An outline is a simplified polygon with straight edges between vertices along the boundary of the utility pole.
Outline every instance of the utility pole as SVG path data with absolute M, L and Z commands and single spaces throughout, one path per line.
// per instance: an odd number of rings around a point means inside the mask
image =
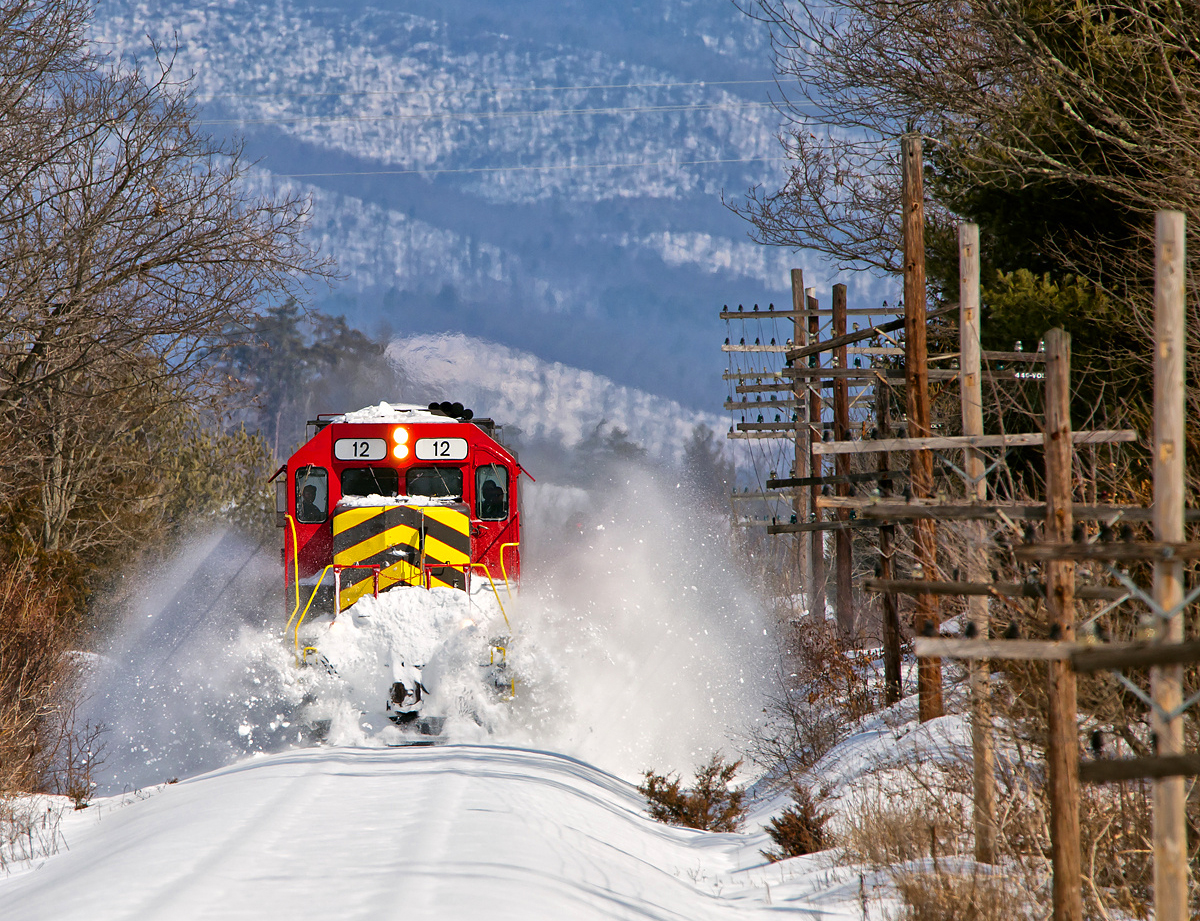
M 810 536 L 811 541 L 809 558 L 812 575 L 812 588 L 810 598 L 810 614 L 818 623 L 823 622 L 825 615 L 825 582 L 824 533 L 815 529 Z M 809 463 L 812 477 L 821 477 L 824 473 L 824 464 L 812 448 L 817 435 L 822 429 L 821 381 L 818 377 L 807 381 L 809 404 Z M 819 307 L 814 288 L 805 289 L 805 299 L 808 310 L 808 331 L 810 343 L 819 340 L 820 325 L 818 313 Z M 810 497 L 809 510 L 811 518 L 815 521 L 818 515 L 817 502 L 821 487 L 814 483 L 809 490 Z M 809 368 L 820 368 L 820 354 L 809 355 Z
M 881 608 L 883 627 L 885 700 L 889 705 L 898 702 L 902 695 L 902 667 L 901 640 L 896 592 L 887 591 L 881 594 Z M 879 527 L 879 578 L 886 581 L 894 579 L 893 555 L 895 544 L 895 525 L 887 521 Z M 882 439 L 891 435 L 891 389 L 885 382 L 877 381 L 875 390 L 877 435 Z M 890 476 L 890 453 L 878 452 L 877 470 L 881 475 L 879 487 L 882 496 L 892 497 L 893 482 Z
M 1153 467 L 1154 489 L 1153 526 L 1156 541 L 1180 542 L 1184 539 L 1185 381 L 1186 328 L 1185 324 L 1186 220 L 1183 212 L 1159 211 L 1156 221 L 1155 268 L 1155 334 L 1154 446 Z M 1153 780 L 1154 899 L 1156 921 L 1186 921 L 1188 914 L 1188 874 L 1184 777 L 1172 776 Z M 1157 665 L 1151 669 L 1152 725 L 1159 757 L 1183 755 L 1182 665 Z M 1157 607 L 1155 641 L 1163 644 L 1183 642 L 1184 636 L 1183 613 L 1177 609 L 1184 597 L 1182 560 L 1155 561 L 1152 592 Z
M 960 284 L 960 392 L 963 435 L 983 435 L 981 346 L 980 341 L 980 254 L 978 225 L 964 224 L 959 227 Z M 983 659 L 969 662 L 972 711 L 972 728 L 975 858 L 982 863 L 992 863 L 995 855 L 996 803 L 990 698 L 990 662 Z M 989 577 L 986 553 L 987 532 L 982 520 L 967 525 L 966 581 L 982 584 Z M 964 451 L 967 498 L 987 502 L 986 468 L 983 454 L 974 448 Z M 987 595 L 971 595 L 967 599 L 968 619 L 975 635 L 986 639 L 989 635 L 989 601 Z
M 836 595 L 836 614 L 840 631 L 845 638 L 854 632 L 852 553 L 852 533 L 846 526 L 835 531 L 835 560 L 837 578 Z M 840 441 L 849 439 L 849 392 L 848 381 L 844 376 L 833 380 L 833 399 L 834 438 Z M 847 335 L 847 290 L 845 284 L 836 284 L 832 290 L 833 338 Z M 838 496 L 849 496 L 852 490 L 848 479 L 850 472 L 850 455 L 837 455 L 835 459 L 835 474 L 846 479 L 835 486 Z M 842 345 L 834 350 L 834 366 L 841 368 L 847 368 L 847 345 Z M 843 521 L 850 519 L 848 510 L 838 510 L 837 517 Z
M 1079 781 L 1076 676 L 1069 661 L 1061 659 L 1049 661 L 1049 726 L 1047 752 L 1051 829 L 1051 853 L 1053 868 L 1053 921 L 1082 921 L 1080 836 L 1079 831 Z M 1073 540 L 1072 438 L 1070 412 L 1070 336 L 1061 329 L 1050 329 L 1045 336 L 1046 404 L 1045 408 L 1046 542 L 1064 546 Z M 1047 563 L 1047 603 L 1053 640 L 1073 643 L 1075 636 L 1074 609 L 1076 563 L 1061 559 Z
M 902 208 L 904 251 L 905 367 L 909 438 L 931 438 L 926 329 L 926 276 L 925 272 L 922 143 L 920 136 L 909 134 L 901 138 Z M 943 715 L 941 663 L 939 659 L 918 659 L 918 708 L 920 721 L 926 721 Z M 938 578 L 936 524 L 932 519 L 916 520 L 913 525 L 914 550 L 925 580 Z M 914 498 L 933 498 L 932 453 L 927 449 L 910 453 L 910 487 Z M 918 634 L 936 633 L 939 623 L 938 601 L 934 594 L 918 594 L 915 599 L 914 628 Z
M 803 478 L 812 475 L 810 447 L 811 434 L 806 421 L 804 396 L 808 385 L 806 379 L 797 376 L 792 378 L 792 391 L 794 403 L 794 478 Z M 793 342 L 798 346 L 809 345 L 808 328 L 805 316 L 806 302 L 802 269 L 794 268 L 790 272 L 793 316 Z M 798 569 L 801 573 L 809 610 L 813 610 L 815 598 L 815 587 L 811 554 L 805 552 L 807 540 L 803 533 L 794 535 Z M 791 500 L 796 523 L 803 523 L 806 519 L 802 490 L 796 489 Z

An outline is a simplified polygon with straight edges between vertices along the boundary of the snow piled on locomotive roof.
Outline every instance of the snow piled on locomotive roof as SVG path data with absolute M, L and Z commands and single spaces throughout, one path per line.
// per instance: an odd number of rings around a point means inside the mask
M 334 423 L 454 423 L 458 421 L 443 415 L 430 412 L 426 407 L 401 404 L 393 405 L 382 401 L 379 405 L 371 406 L 344 414 L 331 420 Z
M 363 496 L 343 496 L 336 504 L 336 510 L 360 507 L 401 506 L 440 507 L 459 505 L 462 501 L 460 497 L 452 496 L 443 497 L 411 496 L 400 495 L 394 496 L 385 496 L 378 494 Z

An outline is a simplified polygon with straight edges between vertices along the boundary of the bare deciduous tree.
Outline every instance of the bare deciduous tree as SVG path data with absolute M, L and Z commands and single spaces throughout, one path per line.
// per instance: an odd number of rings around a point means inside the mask
M 941 203 L 950 209 L 978 188 L 1100 199 L 1123 212 L 1139 228 L 1156 208 L 1173 207 L 1200 215 L 1200 28 L 1200 9 L 1193 4 L 1159 4 L 1146 0 L 1122 0 L 1115 4 L 1036 4 L 1021 0 L 969 0 L 963 4 L 933 0 L 835 0 L 831 3 L 757 0 L 746 11 L 769 24 L 782 88 L 781 110 L 789 120 L 784 142 L 796 160 L 787 184 L 776 193 L 757 189 L 739 210 L 755 224 L 763 241 L 814 247 L 840 260 L 894 269 L 898 188 L 894 150 L 897 136 L 913 130 L 928 136 L 940 181 Z M 1094 240 L 1072 239 L 1070 226 L 1056 243 L 1060 255 L 1082 263 Z M 1084 235 L 1096 229 L 1081 219 L 1077 230 Z
M 332 268 L 302 242 L 307 203 L 295 195 L 268 196 L 250 191 L 241 146 L 216 141 L 199 133 L 188 85 L 174 78 L 169 62 L 157 59 L 146 69 L 130 69 L 92 55 L 83 39 L 88 6 L 77 0 L 0 0 L 0 299 L 0 437 L 23 448 L 0 460 L 0 476 L 9 499 L 37 494 L 24 508 L 35 511 L 37 541 L 45 550 L 83 550 L 105 524 L 104 513 L 86 523 L 71 519 L 96 488 L 116 489 L 115 502 L 137 499 L 136 470 L 155 446 L 147 443 L 173 404 L 218 405 L 234 382 L 222 378 L 212 357 L 267 304 L 303 288 L 307 279 L 329 277 Z

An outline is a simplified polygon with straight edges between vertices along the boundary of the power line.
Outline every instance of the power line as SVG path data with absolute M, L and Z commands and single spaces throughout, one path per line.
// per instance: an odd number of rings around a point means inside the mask
M 280 174 L 273 174 L 278 178 L 325 178 L 329 177 L 419 175 L 477 173 L 522 172 L 598 169 L 642 168 L 660 166 L 683 166 L 761 162 L 781 162 L 790 159 L 786 157 L 754 157 L 748 158 L 713 159 L 686 161 L 652 161 L 636 163 L 580 164 L 463 168 L 416 169 Z
M 389 97 L 417 95 L 421 96 L 452 97 L 507 92 L 518 93 L 656 88 L 702 87 L 776 84 L 776 80 L 743 80 L 739 81 L 702 81 L 670 83 L 607 84 L 549 86 L 545 87 L 531 86 L 523 87 L 515 86 L 457 90 L 342 91 L 338 92 L 310 92 L 294 91 L 282 93 L 249 93 L 199 94 L 193 98 L 199 100 L 273 98 L 362 97 L 385 96 Z
M 561 117 L 649 112 L 670 112 L 743 109 L 773 107 L 773 102 L 743 102 L 738 103 L 690 104 L 662 106 L 607 107 L 590 109 L 530 110 L 507 112 L 465 113 L 439 113 L 356 115 L 301 115 L 272 118 L 240 118 L 201 120 L 196 124 L 204 126 L 264 125 L 303 123 L 324 123 L 370 121 L 419 120 L 441 121 L 541 117 Z

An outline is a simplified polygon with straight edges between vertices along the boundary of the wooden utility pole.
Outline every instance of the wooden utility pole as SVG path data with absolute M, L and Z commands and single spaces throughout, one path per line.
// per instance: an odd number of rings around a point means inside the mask
M 882 627 L 883 631 L 885 700 L 889 705 L 898 702 L 902 695 L 902 660 L 897 598 L 895 592 L 884 592 L 881 596 Z M 895 525 L 889 522 L 881 525 L 879 529 L 879 571 L 881 580 L 890 580 L 894 578 L 893 557 L 895 542 Z M 885 437 L 891 433 L 890 409 L 891 399 L 890 387 L 882 381 L 876 384 L 876 417 L 877 435 Z M 893 481 L 887 474 L 890 469 L 890 453 L 879 452 L 877 469 L 881 475 L 879 485 L 881 495 L 891 497 L 893 489 Z
M 926 278 L 925 274 L 922 141 L 918 135 L 906 135 L 901 139 L 902 208 L 904 251 L 905 370 L 908 419 L 908 437 L 931 437 L 926 335 Z M 918 659 L 919 719 L 924 721 L 943 716 L 941 662 L 937 659 Z M 917 520 L 913 526 L 914 551 L 925 579 L 937 579 L 936 526 L 934 520 Z M 910 487 L 914 497 L 930 499 L 933 495 L 932 453 L 926 449 L 910 454 Z M 921 594 L 915 598 L 914 629 L 920 635 L 939 627 L 938 601 L 935 595 Z
M 810 535 L 809 567 L 812 574 L 810 594 L 810 614 L 819 624 L 825 618 L 825 586 L 824 533 L 815 529 Z M 820 378 L 808 382 L 809 418 L 809 468 L 813 477 L 821 477 L 825 471 L 823 462 L 814 451 L 814 443 L 819 440 L 819 434 L 822 430 L 821 384 Z M 819 307 L 814 288 L 807 288 L 805 292 L 805 301 L 809 311 L 808 322 L 808 338 L 813 344 L 819 340 L 820 322 L 817 312 Z M 809 490 L 809 516 L 815 520 L 818 514 L 817 503 L 820 487 L 814 483 Z M 820 368 L 820 354 L 808 356 L 809 368 Z
M 794 461 L 793 478 L 810 477 L 810 445 L 811 435 L 805 419 L 804 400 L 807 384 L 803 378 L 793 377 L 791 385 L 794 402 Z M 806 306 L 802 269 L 791 269 L 791 285 L 793 320 L 793 343 L 797 346 L 808 345 L 808 327 L 804 314 Z M 811 554 L 805 552 L 806 538 L 796 534 L 794 547 L 797 559 L 797 567 L 801 574 L 804 591 L 809 601 L 808 608 L 812 609 L 814 586 L 811 564 Z M 793 493 L 792 506 L 796 523 L 803 523 L 806 519 L 802 490 L 797 490 Z
M 852 606 L 853 586 L 852 559 L 852 532 L 846 527 L 835 532 L 836 566 L 836 614 L 839 628 L 844 637 L 850 636 L 855 630 L 855 619 Z M 838 378 L 833 381 L 833 399 L 834 438 L 840 441 L 849 439 L 849 389 L 847 378 Z M 833 337 L 839 337 L 847 335 L 847 290 L 845 284 L 836 284 L 832 290 L 832 303 Z M 848 478 L 850 473 L 850 455 L 839 455 L 835 457 L 835 474 Z M 834 350 L 834 365 L 844 369 L 847 365 L 847 346 L 841 345 Z M 837 484 L 836 491 L 839 496 L 850 496 L 851 488 L 848 480 Z M 849 520 L 848 510 L 837 510 L 839 520 Z
M 980 254 L 978 225 L 964 224 L 959 227 L 960 285 L 960 392 L 963 435 L 983 435 L 981 348 L 980 339 Z M 992 863 L 995 855 L 996 816 L 996 796 L 990 698 L 990 663 L 986 660 L 973 660 L 969 663 L 972 710 L 972 728 L 975 858 L 981 863 Z M 980 521 L 967 525 L 966 581 L 980 584 L 988 578 L 986 526 Z M 979 502 L 987 502 L 987 488 L 984 456 L 977 449 L 965 449 L 964 468 L 967 475 L 966 496 Z M 989 598 L 985 595 L 971 595 L 967 600 L 968 619 L 975 635 L 986 639 L 989 635 Z
M 1049 661 L 1049 724 L 1047 752 L 1053 874 L 1053 918 L 1057 921 L 1082 921 L 1081 870 L 1078 805 L 1079 799 L 1078 730 L 1076 712 L 1076 677 L 1068 660 Z M 1045 336 L 1046 357 L 1045 456 L 1046 482 L 1046 542 L 1063 545 L 1073 540 L 1072 442 L 1070 412 L 1070 336 L 1062 329 L 1051 329 Z M 1047 563 L 1047 603 L 1053 640 L 1072 642 L 1075 636 L 1074 612 L 1075 562 L 1059 559 Z
M 1162 211 L 1157 214 L 1155 255 L 1154 440 L 1153 474 L 1154 480 L 1153 530 L 1157 542 L 1182 542 L 1184 534 L 1184 483 L 1185 437 L 1184 402 L 1186 338 L 1185 315 L 1185 215 L 1176 211 Z M 1188 917 L 1188 874 L 1184 777 L 1165 777 L 1153 781 L 1154 900 L 1156 921 L 1185 921 Z M 1157 755 L 1170 757 L 1183 755 L 1182 684 L 1182 665 L 1162 665 L 1151 668 L 1152 727 L 1157 743 Z M 1157 608 L 1156 640 L 1160 643 L 1181 643 L 1184 637 L 1183 613 L 1175 610 L 1184 598 L 1183 561 L 1155 561 L 1153 573 L 1153 595 Z

